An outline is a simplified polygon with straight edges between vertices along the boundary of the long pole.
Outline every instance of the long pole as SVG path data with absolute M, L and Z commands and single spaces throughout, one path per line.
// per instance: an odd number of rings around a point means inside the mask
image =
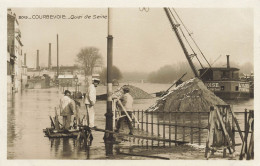
M 112 102 L 112 75 L 113 57 L 113 38 L 111 28 L 111 9 L 108 8 L 108 27 L 107 46 L 107 111 L 105 115 L 106 117 L 106 130 L 113 131 L 113 121 Z M 113 139 L 113 134 L 109 133 L 105 133 L 104 138 L 105 141 L 112 141 Z
M 195 76 L 195 77 L 199 77 L 199 75 L 193 63 L 190 58 L 190 55 L 189 55 L 187 50 L 184 44 L 178 31 L 177 26 L 172 19 L 169 12 L 167 8 L 164 8 L 164 10 L 167 16 L 174 31 L 181 46 L 183 50 L 187 60 L 188 60 L 188 62 Z
M 58 37 L 58 33 L 57 35 L 57 78 L 59 75 L 59 48 Z

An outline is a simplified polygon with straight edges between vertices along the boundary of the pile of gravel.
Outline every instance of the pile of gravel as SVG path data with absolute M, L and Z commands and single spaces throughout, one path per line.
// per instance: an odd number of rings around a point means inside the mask
M 131 96 L 135 99 L 149 99 L 153 98 L 150 94 L 146 92 L 139 88 L 132 85 L 123 85 L 119 90 L 115 91 L 113 95 L 114 95 L 118 97 L 122 96 L 123 94 L 123 88 L 128 87 L 130 91 L 131 92 L 129 92 Z
M 207 112 L 210 110 L 210 106 L 226 104 L 223 100 L 216 96 L 214 93 L 207 89 L 207 88 L 201 80 L 197 78 L 193 78 L 181 84 L 165 95 L 159 99 L 157 101 L 154 105 L 150 107 L 147 111 L 153 111 L 157 110 L 162 111 L 179 111 L 183 112 L 185 111 L 196 112 L 200 111 Z

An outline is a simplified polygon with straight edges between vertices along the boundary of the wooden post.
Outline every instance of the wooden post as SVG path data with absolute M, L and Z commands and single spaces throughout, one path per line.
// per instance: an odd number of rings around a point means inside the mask
M 176 117 L 177 113 L 176 111 L 174 115 L 175 115 L 175 141 L 177 141 L 177 115 Z M 177 146 L 177 143 L 175 143 L 175 146 Z
M 191 144 L 193 144 L 193 115 L 191 111 L 190 116 L 190 130 L 191 140 Z
M 148 121 L 148 113 L 146 113 L 146 131 L 148 134 L 148 124 L 149 126 Z
M 247 152 L 247 142 L 248 130 L 247 132 L 248 125 L 247 127 L 248 123 L 248 120 L 247 122 L 248 117 L 247 113 L 248 115 L 247 109 L 245 109 L 245 118 L 244 116 L 245 120 L 244 119 L 245 122 L 244 127 L 245 125 L 244 129 L 245 133 L 244 135 L 245 135 L 244 139 L 245 145 L 245 152 Z
M 157 113 L 157 136 L 159 137 L 160 136 L 160 132 L 159 119 L 159 110 Z M 160 142 L 161 141 L 158 141 L 158 147 Z
M 199 111 L 198 116 L 198 129 L 199 131 L 198 136 L 198 140 L 200 146 L 201 144 L 201 115 Z
M 229 113 L 230 112 L 231 113 L 232 125 L 231 130 L 232 128 L 232 138 L 233 146 L 232 147 L 235 152 L 235 121 L 233 116 L 232 115 L 232 111 L 233 107 L 231 108 L 230 106 L 229 109 L 227 112 Z
M 144 117 L 143 113 L 143 109 L 141 113 L 142 115 L 142 122 L 141 126 L 142 132 L 144 129 L 143 128 L 144 120 L 143 115 Z
M 227 126 L 227 112 L 225 108 L 226 107 L 222 107 L 221 106 L 220 111 L 222 110 L 222 113 L 224 113 L 223 119 L 224 117 L 226 119 L 224 123 L 224 127 Z M 227 143 L 227 139 L 228 138 L 224 137 L 224 145 L 223 154 L 223 158 L 227 157 L 226 156 L 226 151 L 227 147 L 226 149 L 227 144 L 226 141 Z
M 171 140 L 171 112 L 169 114 L 169 140 Z M 171 141 L 169 142 L 169 146 L 171 146 Z
M 131 119 L 132 117 L 133 121 L 133 126 L 135 129 L 135 124 L 136 122 L 134 118 L 133 117 L 134 113 L 135 115 L 135 111 L 133 111 Z
M 165 139 L 165 114 L 167 113 L 163 112 L 163 139 Z M 163 141 L 163 146 L 165 146 L 165 141 Z
M 153 112 L 152 110 L 151 117 L 151 131 L 152 137 L 154 135 L 153 126 L 154 126 L 153 117 Z M 152 147 L 153 145 L 153 139 L 152 141 Z
M 183 136 L 182 140 L 185 141 L 185 127 L 186 123 L 185 122 L 185 118 L 186 114 L 183 114 L 183 119 L 182 117 L 183 121 L 183 134 L 182 138 Z
M 140 112 L 138 108 L 138 122 L 140 119 Z M 138 131 L 140 128 L 138 124 L 138 126 Z

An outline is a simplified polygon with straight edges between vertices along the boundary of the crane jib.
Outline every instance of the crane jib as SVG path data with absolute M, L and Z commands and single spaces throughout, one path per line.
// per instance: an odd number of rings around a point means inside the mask
M 174 31 L 181 46 L 185 55 L 186 59 L 187 59 L 190 66 L 195 76 L 195 77 L 199 77 L 199 75 L 195 67 L 195 66 L 190 58 L 190 56 L 182 40 L 177 28 L 178 26 L 179 25 L 175 24 L 170 15 L 169 10 L 168 8 L 164 8 L 166 14 L 168 19 L 169 19 L 171 25 Z

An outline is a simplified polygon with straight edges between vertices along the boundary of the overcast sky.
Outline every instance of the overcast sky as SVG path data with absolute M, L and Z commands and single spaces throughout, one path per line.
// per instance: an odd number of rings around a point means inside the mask
M 60 65 L 74 65 L 76 56 L 80 49 L 86 46 L 93 46 L 99 48 L 106 64 L 107 26 L 107 19 L 93 19 L 93 15 L 107 16 L 107 9 L 103 8 L 68 9 L 62 8 L 12 8 L 12 11 L 16 13 L 22 35 L 23 51 L 27 53 L 27 65 L 30 67 L 35 67 L 36 61 L 36 50 L 39 49 L 40 53 L 40 66 L 47 66 L 48 62 L 48 43 L 52 43 L 52 64 L 56 67 L 56 56 L 57 52 L 56 47 L 56 35 L 59 34 L 59 45 Z M 137 8 L 117 8 L 112 10 L 112 22 L 111 26 L 114 39 L 113 56 L 114 56 L 113 63 L 123 71 L 140 71 L 149 72 L 154 71 L 165 65 L 186 61 L 184 54 L 171 27 L 163 9 L 159 8 L 150 8 L 148 12 L 142 12 Z M 189 30 L 193 32 L 193 36 L 208 60 L 212 63 L 220 55 L 222 55 L 218 62 L 225 62 L 227 54 L 231 55 L 230 60 L 236 63 L 242 64 L 246 62 L 253 62 L 253 10 L 245 8 L 235 8 L 219 9 L 211 8 L 181 9 L 175 9 Z M 76 15 L 83 16 L 83 19 L 19 19 L 19 16 L 26 16 L 31 17 L 34 15 L 64 15 L 68 18 L 72 15 Z M 84 19 L 86 15 L 92 16 L 92 19 Z

